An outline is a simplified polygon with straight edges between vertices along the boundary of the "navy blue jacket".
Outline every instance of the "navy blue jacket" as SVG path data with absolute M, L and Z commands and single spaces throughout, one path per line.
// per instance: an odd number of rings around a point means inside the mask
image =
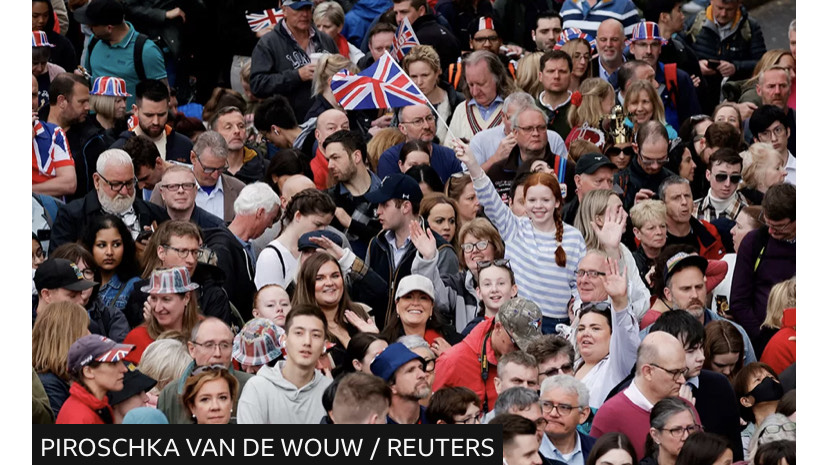
M 190 154 L 194 145 L 191 140 L 185 136 L 176 132 L 174 129 L 166 136 L 166 152 L 165 161 L 174 161 L 187 164 L 191 164 Z M 128 139 L 136 135 L 135 132 L 127 130 L 122 132 L 119 137 L 110 148 L 117 148 L 122 149 Z
M 432 142 L 431 165 L 440 177 L 443 184 L 450 178 L 452 174 L 463 171 L 461 163 L 456 157 L 453 151 L 447 147 Z M 381 179 L 392 174 L 400 173 L 399 164 L 399 155 L 404 142 L 391 147 L 381 154 L 377 168 L 377 174 Z

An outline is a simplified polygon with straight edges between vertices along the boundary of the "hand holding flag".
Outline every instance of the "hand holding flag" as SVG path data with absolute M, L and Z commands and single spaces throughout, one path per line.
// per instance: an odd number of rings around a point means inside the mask
M 284 18 L 284 14 L 282 10 L 273 8 L 275 9 L 269 9 L 259 12 L 246 14 L 246 18 L 250 27 L 253 32 L 257 32 L 266 28 L 271 27 L 276 25 L 280 19 Z
M 394 55 L 398 62 L 401 62 L 405 55 L 415 46 L 420 44 L 408 18 L 406 16 L 403 21 L 398 27 L 393 45 Z

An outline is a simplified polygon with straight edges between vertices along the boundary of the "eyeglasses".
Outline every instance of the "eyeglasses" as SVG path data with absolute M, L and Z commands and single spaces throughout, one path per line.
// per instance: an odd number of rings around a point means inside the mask
M 506 333 L 510 340 L 510 341 L 516 349 L 520 349 L 516 341 L 512 335 L 509 330 L 507 330 L 505 326 L 502 326 L 503 331 Z
M 731 184 L 737 184 L 741 182 L 742 176 L 739 174 L 734 174 L 728 175 L 724 173 L 719 173 L 714 175 L 715 180 L 719 183 L 723 183 L 727 181 L 728 177 L 729 177 Z
M 763 211 L 761 211 L 758 218 L 759 223 L 767 227 L 770 232 L 771 229 L 777 233 L 784 234 L 788 232 L 790 228 L 795 222 L 789 219 L 787 223 L 782 225 L 778 225 L 770 224 L 766 218 Z
M 541 404 L 541 409 L 544 414 L 550 414 L 553 410 L 557 410 L 558 414 L 564 416 L 569 415 L 572 411 L 579 407 L 566 404 L 555 404 L 549 401 L 543 401 Z
M 164 184 L 160 186 L 162 188 L 168 191 L 173 192 L 177 192 L 178 190 L 183 188 L 185 191 L 189 191 L 195 189 L 196 183 L 191 182 L 189 183 L 184 183 Z M 204 171 L 206 172 L 206 168 Z
M 198 259 L 202 258 L 204 253 L 204 249 L 200 248 L 196 249 L 182 249 L 174 247 L 167 245 L 162 245 L 165 249 L 169 249 L 174 251 L 178 254 L 179 258 L 185 259 L 191 254 Z
M 113 182 L 106 179 L 102 174 L 98 172 L 98 176 L 105 182 L 107 183 L 112 190 L 116 192 L 120 192 L 126 186 L 128 191 L 133 191 L 137 182 L 137 178 L 133 177 L 130 181 L 117 181 Z
M 226 352 L 232 349 L 232 343 L 228 342 L 222 342 L 218 343 L 210 341 L 204 343 L 200 343 L 195 341 L 191 341 L 192 343 L 205 349 L 209 351 L 213 351 L 218 346 L 221 352 Z
M 688 435 L 704 430 L 703 429 L 702 425 L 695 424 L 684 427 L 677 427 L 666 429 L 663 428 L 659 430 L 669 432 L 672 437 L 676 439 L 680 439 L 684 435 L 685 431 Z
M 686 378 L 689 371 L 687 368 L 670 370 L 664 368 L 654 363 L 650 363 L 649 365 L 653 366 L 662 370 L 671 375 L 673 381 L 678 381 L 682 377 Z
M 477 44 L 482 44 L 486 42 L 494 43 L 495 42 L 499 40 L 499 37 L 496 35 L 493 36 L 477 37 L 472 38 Z
M 534 421 L 537 431 L 544 431 L 546 426 L 548 422 L 545 418 L 541 417 Z
M 199 156 L 196 156 L 196 158 L 199 163 L 202 167 L 203 172 L 206 174 L 212 174 L 218 171 L 225 171 L 230 168 L 229 167 L 229 163 L 225 162 L 224 166 L 220 167 L 221 168 L 208 167 L 201 161 Z
M 654 166 L 652 165 L 663 166 L 668 162 L 668 158 L 666 157 L 660 159 L 652 160 L 654 159 L 645 158 L 639 154 L 639 162 L 644 166 Z
M 627 156 L 631 157 L 636 156 L 636 153 L 632 147 L 625 147 L 621 149 L 613 148 L 609 148 L 606 154 L 608 158 L 618 156 Z
M 417 118 L 413 120 L 406 122 L 399 122 L 402 124 L 410 124 L 416 126 L 421 126 L 425 123 L 431 123 L 436 121 L 436 119 L 433 115 L 429 115 L 423 118 Z
M 591 278 L 595 278 L 599 276 L 606 276 L 606 273 L 604 272 L 599 271 L 595 270 L 588 270 L 578 269 L 575 273 L 577 277 L 584 277 L 585 275 Z
M 95 274 L 93 269 L 89 268 L 88 268 L 81 271 L 83 278 L 90 281 L 94 280 Z
M 758 134 L 759 138 L 762 139 L 770 140 L 773 136 L 780 137 L 785 133 L 787 129 L 782 125 L 778 125 L 773 128 L 763 131 Z
M 503 267 L 511 269 L 510 263 L 510 259 L 497 259 L 493 260 L 477 261 L 478 271 L 481 271 L 486 268 L 493 266 Z
M 434 359 L 425 359 L 423 365 L 423 371 L 427 373 L 431 373 L 434 372 L 436 365 L 436 360 Z
M 571 374 L 573 371 L 573 364 L 565 364 L 558 368 L 554 367 L 540 374 L 549 377 L 554 376 L 560 374 Z
M 765 428 L 758 437 L 761 438 L 765 434 L 775 434 L 781 432 L 781 431 L 792 432 L 796 431 L 796 423 L 792 422 L 788 422 L 781 425 L 770 425 Z
M 461 244 L 462 250 L 466 253 L 470 253 L 474 250 L 482 251 L 487 249 L 489 244 L 489 240 L 482 240 L 475 243 L 467 243 Z
M 535 133 L 543 134 L 543 133 L 546 129 L 546 125 L 541 125 L 537 126 L 524 127 L 514 126 L 519 130 L 523 132 L 532 134 Z
M 228 370 L 224 365 L 216 364 L 212 365 L 202 366 L 195 369 L 191 374 L 191 376 L 196 376 L 204 373 L 217 371 Z M 199 344 L 197 343 L 193 341 L 194 344 Z

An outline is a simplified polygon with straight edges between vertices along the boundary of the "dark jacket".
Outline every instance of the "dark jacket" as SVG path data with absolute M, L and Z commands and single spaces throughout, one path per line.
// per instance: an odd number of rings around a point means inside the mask
M 227 170 L 225 173 L 238 179 L 247 184 L 259 181 L 263 179 L 269 163 L 258 151 L 245 145 L 244 147 L 243 164 L 241 168 L 235 173 L 231 173 Z
M 304 116 L 310 107 L 311 81 L 302 81 L 299 75 L 298 69 L 311 63 L 310 57 L 287 32 L 284 20 L 279 22 L 275 28 L 260 39 L 253 51 L 251 65 L 250 87 L 253 94 L 260 98 L 265 98 L 278 94 L 286 96 L 297 117 Z M 313 33 L 311 40 L 317 52 L 338 53 L 338 48 L 330 37 L 311 26 Z
M 520 148 L 516 145 L 507 158 L 494 164 L 487 170 L 487 174 L 502 198 L 506 199 L 510 190 L 518 169 L 522 163 L 520 156 Z M 555 171 L 560 185 L 561 177 L 563 178 L 565 186 L 561 186 L 565 202 L 572 199 L 575 195 L 576 188 L 574 179 L 575 171 L 575 164 L 563 154 L 553 154 L 548 143 L 544 146 L 546 151 L 543 157 Z M 562 177 L 560 172 L 560 156 L 566 161 L 563 167 L 564 173 Z
M 75 200 L 60 208 L 52 228 L 51 237 L 49 248 L 50 253 L 62 244 L 78 240 L 89 223 L 94 217 L 105 214 L 97 197 L 97 192 L 93 190 L 80 199 Z M 158 224 L 169 219 L 166 211 L 159 206 L 143 201 L 137 192 L 133 206 L 141 227 L 152 225 L 154 221 Z
M 726 250 L 716 226 L 706 221 L 690 217 L 690 222 L 691 231 L 687 236 L 679 237 L 672 234 L 668 231 L 666 245 L 664 246 L 676 244 L 687 244 L 692 246 L 698 250 L 698 254 L 709 260 L 718 260 L 724 257 Z
M 702 76 L 698 57 L 693 49 L 687 45 L 686 40 L 683 34 L 678 34 L 668 39 L 668 43 L 662 46 L 661 52 L 659 56 L 659 61 L 663 63 L 676 63 L 678 68 L 684 71 L 691 76 L 695 75 L 701 79 Z
M 185 14 L 191 15 L 195 14 L 179 0 L 123 0 L 126 11 L 126 19 L 134 24 L 136 29 L 154 40 L 159 40 L 159 47 L 165 55 L 169 54 L 173 57 L 179 57 L 181 50 L 181 33 L 184 27 L 184 22 L 178 18 L 172 21 L 166 19 L 166 12 L 180 6 L 184 6 Z
M 53 373 L 49 372 L 39 373 L 37 375 L 42 384 L 49 399 L 50 407 L 56 418 L 64 403 L 69 396 L 69 390 L 70 386 L 68 382 L 62 379 Z
M 431 14 L 427 14 L 418 18 L 412 25 L 420 44 L 433 46 L 440 58 L 441 67 L 444 71 L 448 69 L 449 64 L 456 62 L 461 53 L 461 45 L 457 39 L 447 28 L 439 24 L 435 16 Z
M 206 229 L 202 230 L 204 246 L 210 249 L 217 257 L 217 266 L 226 273 L 223 285 L 229 299 L 240 313 L 243 319 L 247 321 L 252 318 L 253 298 L 256 288 L 254 281 L 255 273 L 255 259 L 249 255 L 234 234 L 228 229 L 224 227 Z
M 193 211 L 190 217 L 189 221 L 199 226 L 202 230 L 207 228 L 224 227 L 225 223 L 222 219 L 195 205 Z
M 119 135 L 126 127 L 126 121 L 117 121 L 114 127 L 110 129 L 105 129 L 101 127 L 94 115 L 88 115 L 85 122 L 71 127 L 66 133 L 74 161 L 77 181 L 76 192 L 72 199 L 81 198 L 89 192 L 94 190 L 93 175 L 96 171 L 96 165 L 99 155 L 115 143 Z
M 621 197 L 624 202 L 624 207 L 627 211 L 634 206 L 635 194 L 642 189 L 649 189 L 655 193 L 653 199 L 658 200 L 658 189 L 662 181 L 668 177 L 675 174 L 663 167 L 657 174 L 653 175 L 647 174 L 643 169 L 638 162 L 638 157 L 633 157 L 628 167 L 616 173 L 614 180 L 614 184 L 618 186 L 623 193 Z
M 479 16 L 494 16 L 494 9 L 491 2 L 478 2 L 476 8 L 470 1 L 461 8 L 455 0 L 439 0 L 434 8 L 436 14 L 442 15 L 447 20 L 450 25 L 452 32 L 459 42 L 462 50 L 470 50 L 470 37 L 468 29 L 470 24 L 473 19 Z
M 192 141 L 184 135 L 178 133 L 168 125 L 169 132 L 166 136 L 166 150 L 165 161 L 174 161 L 187 164 L 191 164 L 190 154 L 193 147 Z M 118 148 L 122 149 L 128 139 L 136 135 L 134 131 L 127 130 L 122 132 L 115 142 L 110 148 Z
M 536 19 L 539 13 L 547 10 L 560 11 L 560 3 L 555 0 L 497 0 L 493 2 L 494 14 L 500 25 L 499 34 L 504 43 L 517 44 L 526 47 L 531 50 L 535 50 L 535 43 L 530 32 L 536 28 Z
M 659 62 L 655 77 L 658 84 L 665 84 L 665 87 L 660 96 L 665 109 L 665 117 L 667 122 L 675 128 L 680 127 L 681 123 L 692 116 L 701 113 L 701 108 L 694 85 L 688 73 L 680 69 L 676 69 L 676 74 L 677 87 L 673 90 L 667 88 L 665 72 L 663 63 Z M 675 97 L 676 104 L 673 103 L 673 97 Z
M 199 262 L 191 280 L 199 285 L 195 292 L 198 300 L 199 311 L 202 315 L 217 317 L 231 326 L 234 324 L 227 294 L 222 286 L 224 279 L 224 272 L 218 267 Z M 144 279 L 135 283 L 124 311 L 132 329 L 143 323 L 143 305 L 149 295 L 141 291 L 141 287 L 149 285 L 149 279 Z
M 119 343 L 123 341 L 131 329 L 124 313 L 118 309 L 114 305 L 104 306 L 97 297 L 92 303 L 88 311 L 90 321 L 89 326 L 90 333 L 102 335 Z
M 377 279 L 384 281 L 383 286 L 388 288 L 385 302 L 378 301 L 369 303 L 365 300 L 359 300 L 366 303 L 372 307 L 377 327 L 382 329 L 387 321 L 393 308 L 394 298 L 400 279 L 411 274 L 411 268 L 417 251 L 413 244 L 409 243 L 399 264 L 395 269 L 393 253 L 385 237 L 387 230 L 383 230 L 369 242 L 365 265 L 378 275 Z M 459 261 L 450 243 L 446 242 L 438 233 L 432 231 L 437 243 L 439 266 L 441 275 L 457 274 L 459 270 Z
M 50 62 L 62 67 L 67 72 L 73 72 L 76 68 L 79 62 L 79 58 L 77 57 L 73 44 L 65 36 L 54 31 L 55 23 L 56 19 L 54 9 L 51 2 L 46 2 L 48 6 L 48 18 L 44 30 L 50 43 L 55 47 L 51 49 Z
M 342 208 L 352 219 L 350 226 L 346 229 L 335 217 L 330 225 L 346 234 L 354 252 L 359 257 L 364 259 L 367 252 L 367 248 L 369 241 L 382 230 L 382 226 L 378 219 L 376 211 L 377 205 L 367 201 L 363 195 L 354 197 L 340 182 L 329 189 L 327 193 L 333 200 L 336 206 Z M 379 179 L 374 174 L 369 172 L 372 177 L 372 187 L 376 188 L 380 183 Z M 356 211 L 358 218 L 353 218 Z

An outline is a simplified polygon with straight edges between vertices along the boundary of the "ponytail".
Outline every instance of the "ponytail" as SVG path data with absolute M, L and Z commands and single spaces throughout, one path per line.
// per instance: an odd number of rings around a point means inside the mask
M 559 207 L 554 211 L 554 215 L 556 230 L 556 239 L 558 243 L 558 246 L 555 252 L 555 260 L 557 265 L 562 268 L 566 266 L 566 253 L 562 246 L 564 227 L 562 220 L 562 215 Z

